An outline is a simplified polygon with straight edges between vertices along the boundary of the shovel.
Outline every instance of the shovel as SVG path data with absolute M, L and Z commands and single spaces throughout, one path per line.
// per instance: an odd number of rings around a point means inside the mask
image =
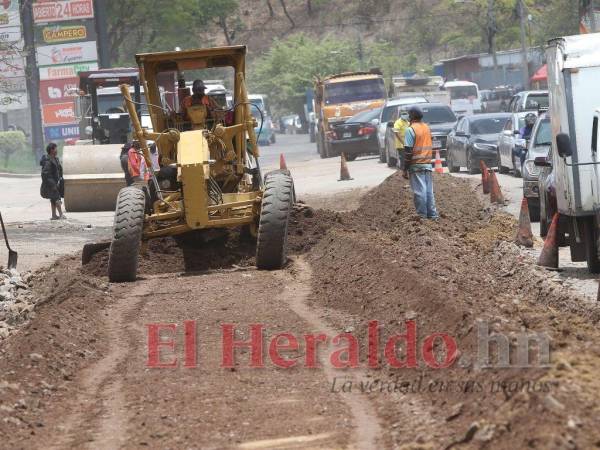
M 18 257 L 18 255 L 16 251 L 12 250 L 9 244 L 5 227 L 2 217 L 1 212 L 0 215 L 0 222 L 2 229 L 6 246 L 8 250 L 8 263 L 7 265 L 8 269 L 16 269 Z

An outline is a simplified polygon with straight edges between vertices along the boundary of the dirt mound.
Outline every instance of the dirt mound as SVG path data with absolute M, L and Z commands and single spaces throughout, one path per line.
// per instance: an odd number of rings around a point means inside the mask
M 598 383 L 588 377 L 600 363 L 600 354 L 588 346 L 582 349 L 582 341 L 589 344 L 600 339 L 600 335 L 593 326 L 600 317 L 599 307 L 585 305 L 583 300 L 553 280 L 553 275 L 535 267 L 532 261 L 524 258 L 512 241 L 517 228 L 514 219 L 504 215 L 493 215 L 482 207 L 468 182 L 448 176 L 435 177 L 436 198 L 441 215 L 439 222 L 425 221 L 415 216 L 411 192 L 406 181 L 396 174 L 366 196 L 357 211 L 343 214 L 308 255 L 315 275 L 312 300 L 342 314 L 338 319 L 341 329 L 352 329 L 366 341 L 368 321 L 379 321 L 383 343 L 385 335 L 406 332 L 405 320 L 416 320 L 420 350 L 425 336 L 444 332 L 456 340 L 460 357 L 450 368 L 434 370 L 420 360 L 419 368 L 395 370 L 388 367 L 374 372 L 373 380 L 395 381 L 408 389 L 418 384 L 426 387 L 416 395 L 381 395 L 376 398 L 382 415 L 390 428 L 405 416 L 411 424 L 402 423 L 402 433 L 391 433 L 385 446 L 389 448 L 412 443 L 429 443 L 435 449 L 466 442 L 475 447 L 496 448 L 555 447 L 588 448 L 600 442 L 600 429 L 597 418 L 588 416 L 585 411 L 600 404 L 600 393 L 592 391 Z M 478 368 L 481 325 L 487 330 L 509 336 L 519 332 L 548 333 L 552 338 L 551 351 L 560 351 L 562 365 L 553 363 L 550 368 L 533 363 L 527 368 L 514 367 L 485 369 Z M 414 411 L 407 417 L 406 408 Z

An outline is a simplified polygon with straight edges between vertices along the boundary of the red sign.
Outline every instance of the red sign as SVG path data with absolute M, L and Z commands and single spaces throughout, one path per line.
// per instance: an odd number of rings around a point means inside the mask
M 46 105 L 42 106 L 43 121 L 45 126 L 52 125 L 70 124 L 76 122 L 75 105 L 73 101 L 66 103 L 61 103 Z
M 68 78 L 70 79 L 65 79 L 45 81 L 40 81 L 40 97 L 43 104 L 47 104 L 60 103 L 72 100 L 75 97 L 77 97 L 79 86 L 79 82 L 78 78 Z
M 59 1 L 47 1 L 34 3 L 33 7 L 34 23 L 43 23 L 79 19 L 86 19 L 94 17 L 93 4 L 93 0 L 63 0 Z

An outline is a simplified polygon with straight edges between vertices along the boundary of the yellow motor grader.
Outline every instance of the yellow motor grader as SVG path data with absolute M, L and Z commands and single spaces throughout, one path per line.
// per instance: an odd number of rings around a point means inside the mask
M 285 263 L 288 222 L 294 199 L 294 185 L 289 172 L 280 170 L 267 173 L 263 179 L 258 162 L 259 152 L 255 130 L 256 122 L 252 115 L 245 80 L 245 45 L 219 48 L 140 54 L 136 56 L 153 126 L 152 133 L 142 128 L 128 85 L 119 86 L 132 121 L 133 131 L 149 174 L 148 180 L 121 189 L 118 195 L 114 223 L 113 235 L 109 250 L 108 275 L 111 282 L 127 282 L 136 280 L 140 250 L 144 242 L 154 238 L 179 235 L 212 229 L 242 227 L 257 238 L 256 263 L 259 269 L 279 269 Z M 189 107 L 185 113 L 164 110 L 161 105 L 159 81 L 167 73 L 178 74 L 220 67 L 234 68 L 233 104 L 230 108 L 209 111 L 204 104 Z M 149 148 L 148 140 L 156 144 L 160 162 L 158 168 Z

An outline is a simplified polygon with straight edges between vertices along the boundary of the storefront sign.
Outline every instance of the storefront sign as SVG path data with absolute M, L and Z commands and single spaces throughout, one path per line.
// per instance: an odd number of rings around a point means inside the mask
M 61 125 L 74 123 L 76 121 L 75 108 L 74 102 L 69 102 L 46 105 L 42 105 L 42 109 L 43 121 L 44 125 Z
M 58 44 L 71 42 L 92 41 L 96 40 L 96 34 L 94 20 L 83 20 L 85 21 L 53 23 L 35 27 L 35 39 L 38 45 Z
M 88 62 L 86 63 L 72 64 L 42 67 L 39 69 L 40 75 L 40 80 L 54 80 L 72 78 L 76 78 L 79 72 L 98 70 L 98 66 L 97 62 Z
M 45 137 L 47 141 L 63 140 L 67 139 L 78 138 L 80 131 L 78 124 L 71 124 L 67 125 L 52 126 L 44 127 L 44 131 Z
M 94 18 L 93 4 L 93 0 L 65 0 L 63 1 L 50 1 L 38 2 L 33 5 L 34 23 L 39 23 L 54 22 L 67 20 L 84 19 Z
M 78 63 L 88 61 L 96 61 L 98 57 L 96 45 L 96 41 L 86 41 L 88 42 L 72 43 L 55 45 L 43 46 L 37 48 L 37 61 L 39 66 L 44 66 L 53 65 Z
M 28 98 L 26 90 L 21 92 L 14 92 L 10 93 L 4 92 L 0 92 L 0 112 L 3 113 L 14 110 L 25 109 L 29 107 L 28 102 Z
M 19 0 L 2 0 L 0 3 L 0 27 L 20 27 Z
M 23 75 L 22 77 L 8 78 L 0 78 L 0 92 L 18 92 L 23 91 L 23 92 L 27 91 L 27 86 L 26 79 Z

